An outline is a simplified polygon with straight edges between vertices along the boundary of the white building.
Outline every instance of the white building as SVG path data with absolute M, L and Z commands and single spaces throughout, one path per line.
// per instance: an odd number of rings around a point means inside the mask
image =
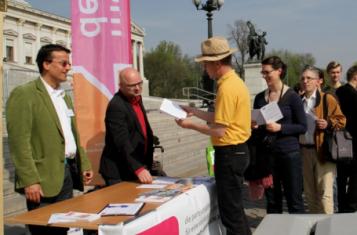
M 3 58 L 7 67 L 21 69 L 37 70 L 37 66 L 35 61 L 37 53 L 40 47 L 46 44 L 53 43 L 60 44 L 71 49 L 71 20 L 67 18 L 33 8 L 29 3 L 24 0 L 8 0 L 8 4 L 7 11 L 4 18 L 3 43 L 3 49 L 4 53 Z M 138 69 L 144 78 L 143 54 L 144 32 L 142 28 L 141 28 L 133 22 L 131 23 L 133 62 L 134 68 Z M 147 80 L 145 83 L 144 91 L 148 92 Z

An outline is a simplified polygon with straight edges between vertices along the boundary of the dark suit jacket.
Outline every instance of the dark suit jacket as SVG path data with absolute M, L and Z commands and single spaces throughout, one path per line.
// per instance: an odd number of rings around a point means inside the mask
M 354 152 L 357 153 L 357 90 L 349 84 L 347 83 L 337 89 L 336 94 L 338 97 L 340 104 L 341 109 L 347 120 L 346 127 L 346 128 L 350 133 L 353 137 Z
M 153 160 L 153 134 L 144 108 L 142 102 L 139 103 L 144 114 L 147 132 L 147 149 L 145 154 L 145 139 L 141 127 L 134 110 L 129 102 L 119 90 L 108 104 L 105 120 L 106 131 L 105 140 L 105 146 L 102 154 L 99 171 L 104 179 L 111 179 L 116 181 L 127 180 L 136 180 L 137 178 L 134 172 L 141 167 L 145 167 L 149 170 L 151 169 Z
M 16 178 L 15 182 L 17 191 L 22 192 L 24 187 L 37 183 L 41 185 L 45 197 L 52 197 L 58 195 L 62 187 L 64 178 L 65 143 L 62 128 L 54 106 L 48 93 L 40 78 L 20 86 L 13 90 L 7 102 L 6 113 L 8 135 L 10 151 L 10 155 L 15 165 L 15 174 Z M 91 164 L 84 151 L 79 144 L 79 138 L 74 117 L 71 118 L 72 129 L 77 145 L 77 154 L 75 162 L 71 161 L 72 174 L 74 187 L 79 189 L 83 189 L 82 181 L 80 171 L 91 170 Z M 69 109 L 73 109 L 71 101 L 69 97 L 65 95 L 64 99 Z

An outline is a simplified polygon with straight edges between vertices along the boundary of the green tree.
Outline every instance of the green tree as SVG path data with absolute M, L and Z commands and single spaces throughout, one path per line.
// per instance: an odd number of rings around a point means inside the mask
M 182 98 L 182 87 L 197 86 L 200 80 L 200 70 L 190 57 L 185 55 L 183 56 L 178 45 L 174 44 L 173 42 L 161 41 L 157 47 L 144 55 L 145 75 L 149 81 L 149 85 L 150 95 L 154 96 L 170 98 Z
M 303 69 L 305 65 L 315 65 L 315 59 L 312 54 L 308 53 L 296 53 L 280 49 L 282 50 L 272 50 L 272 51 L 268 53 L 267 57 L 270 56 L 274 56 L 272 55 L 279 56 L 287 65 L 287 74 L 285 80 L 286 83 L 291 87 L 298 83 L 302 70 Z

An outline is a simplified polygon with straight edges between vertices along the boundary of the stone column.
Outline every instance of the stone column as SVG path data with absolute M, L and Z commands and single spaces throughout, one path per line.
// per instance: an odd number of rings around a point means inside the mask
M 143 44 L 141 41 L 139 44 L 139 63 L 140 73 L 143 78 L 144 76 L 144 70 L 143 55 Z
M 132 42 L 132 50 L 133 56 L 132 54 L 133 58 L 133 67 L 136 69 L 138 69 L 137 58 L 137 43 L 134 39 Z
M 71 39 L 71 35 L 69 31 L 67 31 L 66 34 L 67 44 L 67 48 L 70 48 L 72 51 L 71 46 L 72 48 Z
M 56 43 L 56 36 L 57 28 L 53 27 L 52 30 L 51 35 L 52 33 L 52 41 L 55 45 Z
M 143 96 L 149 96 L 149 82 L 145 76 L 144 73 L 143 53 L 143 43 L 141 40 L 139 43 L 139 61 L 140 73 L 144 83 L 143 84 Z
M 35 50 L 36 52 L 40 49 L 41 45 L 41 30 L 42 24 L 38 23 L 36 25 L 36 45 Z
M 25 60 L 24 55 L 24 46 L 23 29 L 25 21 L 24 19 L 18 19 L 17 23 L 18 31 L 19 34 L 17 44 L 18 42 L 17 49 L 15 48 L 16 54 L 13 56 L 17 56 L 17 58 L 15 57 L 14 60 L 20 65 L 24 65 Z
M 261 64 L 259 63 L 251 63 L 247 64 L 244 64 L 245 76 L 245 83 L 247 86 L 250 92 L 252 102 L 254 101 L 254 97 L 260 92 L 267 88 L 267 85 L 260 72 L 261 70 Z

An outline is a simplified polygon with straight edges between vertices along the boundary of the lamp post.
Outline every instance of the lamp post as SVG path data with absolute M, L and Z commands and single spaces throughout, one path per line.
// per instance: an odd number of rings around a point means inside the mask
M 206 0 L 206 2 L 205 3 L 201 3 L 201 0 L 193 0 L 193 4 L 196 6 L 197 10 L 203 10 L 207 12 L 207 16 L 208 28 L 208 38 L 210 38 L 213 36 L 212 27 L 212 21 L 213 11 L 218 10 L 221 8 L 224 3 L 224 0 Z
M 193 0 L 193 4 L 196 6 L 197 10 L 203 10 L 207 12 L 208 34 L 208 38 L 210 38 L 213 36 L 212 23 L 213 17 L 212 19 L 213 14 L 212 12 L 221 8 L 224 3 L 224 0 L 208 0 L 204 3 L 201 2 L 201 0 Z M 202 76 L 202 80 L 203 90 L 205 90 L 211 93 L 214 93 L 215 87 L 215 85 L 214 80 L 210 79 L 206 71 L 204 71 Z M 209 110 L 213 110 L 213 105 L 212 103 L 208 103 L 207 100 L 203 100 L 203 106 L 204 106 L 206 102 L 207 105 Z M 208 95 L 207 98 L 212 100 L 214 99 L 213 95 Z

